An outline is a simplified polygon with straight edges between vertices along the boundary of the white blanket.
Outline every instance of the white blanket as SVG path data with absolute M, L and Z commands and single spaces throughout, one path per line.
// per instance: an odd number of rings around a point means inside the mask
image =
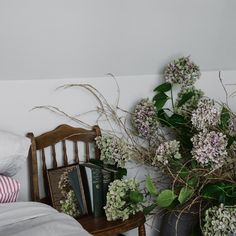
M 15 203 L 10 203 L 0 204 L 0 236 L 89 236 L 90 234 L 85 231 L 79 223 L 71 217 L 65 214 L 57 212 L 56 210 L 51 207 L 41 203 L 31 202 L 17 202 Z

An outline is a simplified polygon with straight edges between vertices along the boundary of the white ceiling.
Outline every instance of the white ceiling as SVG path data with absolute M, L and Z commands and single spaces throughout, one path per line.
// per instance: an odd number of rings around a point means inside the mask
M 236 70 L 236 0 L 230 0 L 0 0 L 0 79 L 25 79 L 56 78 L 101 76 L 110 72 L 116 75 L 128 75 L 153 74 L 161 72 L 164 65 L 176 56 L 189 55 L 200 65 L 202 70 L 226 70 L 231 69 Z

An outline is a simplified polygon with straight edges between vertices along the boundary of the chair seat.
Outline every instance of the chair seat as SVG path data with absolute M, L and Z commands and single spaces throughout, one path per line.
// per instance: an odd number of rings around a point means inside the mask
M 111 236 L 128 231 L 137 227 L 139 227 L 145 223 L 145 218 L 143 214 L 141 213 L 137 213 L 136 215 L 132 216 L 127 220 L 123 221 L 122 220 L 112 221 L 107 221 L 105 217 L 101 217 L 95 218 L 92 216 L 85 216 L 83 217 L 78 219 L 79 222 L 84 228 L 86 230 L 93 235 L 100 236 Z

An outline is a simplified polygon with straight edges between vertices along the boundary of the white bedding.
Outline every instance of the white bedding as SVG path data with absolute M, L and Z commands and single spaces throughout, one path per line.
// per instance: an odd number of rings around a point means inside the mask
M 85 231 L 79 223 L 71 217 L 65 214 L 57 212 L 56 210 L 51 207 L 41 203 L 31 202 L 17 202 L 15 203 L 10 203 L 0 204 L 0 236 L 89 236 L 90 234 Z

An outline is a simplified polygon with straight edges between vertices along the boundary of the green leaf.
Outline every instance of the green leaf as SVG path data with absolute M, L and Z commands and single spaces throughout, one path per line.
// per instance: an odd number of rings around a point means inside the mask
M 143 198 L 143 194 L 137 191 L 132 191 L 129 193 L 129 197 L 130 201 L 137 204 L 138 203 L 143 202 L 144 196 Z
M 158 194 L 155 186 L 153 182 L 151 177 L 148 175 L 146 179 L 146 187 L 149 193 L 154 196 L 158 196 L 156 195 Z
M 228 136 L 227 137 L 228 141 L 227 148 L 228 148 L 232 145 L 235 140 L 236 142 L 236 137 Z
M 193 189 L 187 186 L 183 187 L 182 187 L 179 194 L 178 199 L 181 204 L 185 203 L 192 195 L 194 191 Z
M 200 179 L 196 176 L 195 176 L 191 178 L 187 181 L 188 186 L 195 188 L 198 184 L 199 180 Z
M 184 93 L 180 101 L 178 102 L 177 107 L 180 107 L 184 104 L 190 99 L 194 96 L 194 92 L 187 92 L 189 93 Z
M 159 110 L 164 106 L 168 99 L 171 99 L 163 92 L 159 92 L 161 93 L 157 93 L 153 98 L 154 104 L 157 110 Z
M 189 171 L 186 167 L 182 167 L 178 174 L 179 174 L 180 177 L 184 179 L 186 177 L 189 175 Z
M 229 125 L 230 118 L 230 114 L 229 110 L 225 107 L 223 107 L 220 118 L 220 127 L 223 129 L 227 129 Z
M 178 114 L 172 114 L 174 115 L 170 116 L 169 121 L 173 127 L 179 127 L 186 124 L 187 122 L 184 117 Z
M 143 209 L 143 213 L 146 215 L 150 214 L 157 206 L 157 204 L 153 204 L 149 206 L 148 206 Z
M 169 118 L 166 112 L 162 109 L 161 109 L 157 112 L 157 116 L 159 121 L 162 125 L 164 125 L 168 127 L 172 126 L 171 125 L 168 120 Z
M 122 179 L 123 176 L 127 176 L 127 169 L 125 168 L 118 167 L 117 170 L 118 170 L 117 174 L 117 178 L 120 179 Z
M 158 196 L 156 202 L 158 205 L 159 206 L 165 208 L 169 207 L 177 197 L 172 190 L 163 190 Z
M 158 86 L 153 90 L 156 92 L 167 92 L 171 90 L 171 84 L 167 82 L 165 83 L 164 83 Z

